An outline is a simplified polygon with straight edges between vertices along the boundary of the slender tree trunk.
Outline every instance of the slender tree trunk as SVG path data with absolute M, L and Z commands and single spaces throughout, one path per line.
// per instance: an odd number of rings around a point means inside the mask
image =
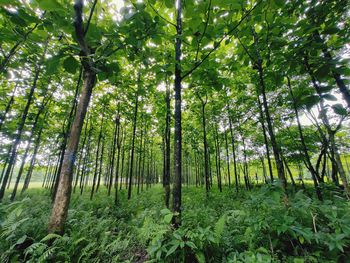
M 122 162 L 120 177 L 121 177 L 121 181 L 119 190 L 122 190 L 122 186 L 124 171 L 125 155 L 125 150 L 126 146 L 125 148 L 126 136 L 126 126 L 124 129 L 124 133 L 122 145 L 122 157 L 121 164 Z M 124 178 L 126 178 L 125 175 Z
M 104 123 L 104 119 L 105 107 L 103 107 L 102 120 L 100 125 L 100 129 L 98 138 L 96 154 L 95 159 L 95 164 L 94 171 L 93 182 L 90 195 L 90 200 L 92 200 L 95 191 L 96 179 L 97 181 L 98 167 L 99 161 L 100 147 L 102 136 L 103 127 Z
M 42 107 L 41 105 L 37 113 L 33 124 L 31 130 L 27 145 L 23 156 L 19 171 L 17 175 L 17 176 L 13 190 L 11 195 L 10 200 L 13 201 L 16 195 L 19 182 L 21 178 L 26 160 L 28 155 L 31 144 L 32 139 L 36 130 L 39 119 L 40 116 L 45 106 L 44 101 Z
M 44 177 L 42 185 L 42 187 L 43 189 L 46 181 L 47 181 L 49 173 L 49 169 L 51 164 L 51 158 L 49 157 L 48 163 L 46 168 Z M 23 188 L 24 190 L 24 186 L 22 189 L 22 193 L 24 191 Z
M 84 152 L 86 140 L 88 136 L 87 134 L 88 132 L 88 128 L 87 128 L 89 121 L 89 117 L 87 117 L 87 119 L 85 123 L 84 132 L 84 138 L 81 146 L 78 163 L 76 170 L 76 174 L 74 186 L 73 191 L 74 194 L 78 183 L 79 177 L 82 173 L 83 168 L 81 167 L 84 155 Z M 84 166 L 84 161 L 83 164 Z
M 216 163 L 217 179 L 218 187 L 220 191 L 221 192 L 222 192 L 222 188 L 221 173 L 220 156 L 220 146 L 219 142 L 218 129 L 217 125 L 215 125 L 215 138 L 214 138 L 216 153 Z
M 287 171 L 290 177 L 291 182 L 293 187 L 296 188 L 295 180 L 294 179 L 291 171 L 285 158 L 283 158 L 285 157 L 281 155 L 283 161 L 285 165 Z
M 206 122 L 205 107 L 207 103 L 207 96 L 205 101 L 198 95 L 199 98 L 201 102 L 202 118 L 203 135 L 204 155 L 204 173 L 206 190 L 206 194 L 208 195 L 210 187 L 209 174 L 209 170 L 208 151 L 207 135 L 206 128 Z
M 272 123 L 272 118 L 271 118 L 267 101 L 265 84 L 264 75 L 263 61 L 260 55 L 260 51 L 258 45 L 258 38 L 253 30 L 254 41 L 255 49 L 257 57 L 257 61 L 255 63 L 256 68 L 258 72 L 260 89 L 260 93 L 262 94 L 263 102 L 263 107 L 265 115 L 265 119 L 267 123 L 267 129 L 270 136 L 270 139 L 274 155 L 278 173 L 278 177 L 282 184 L 282 186 L 285 190 L 287 183 L 284 173 L 283 161 L 281 159 L 279 146 L 278 145 L 275 136 Z
M 96 192 L 98 192 L 100 186 L 102 173 L 103 165 L 103 161 L 105 145 L 105 138 L 106 137 L 102 136 L 102 140 L 101 153 L 99 159 L 99 166 L 98 177 L 97 181 Z
M 226 154 L 227 170 L 228 179 L 229 187 L 231 187 L 231 181 L 230 176 L 231 178 L 230 171 L 230 164 L 229 153 L 228 144 L 227 133 L 225 130 L 225 142 Z
M 39 61 L 40 61 L 38 66 L 37 64 L 35 71 L 32 85 L 28 95 L 26 105 L 24 109 L 18 126 L 18 130 L 15 136 L 8 164 L 3 180 L 0 190 L 0 201 L 3 199 L 5 192 L 6 185 L 8 181 L 11 171 L 15 163 L 16 158 L 17 154 L 17 148 L 20 144 L 23 131 L 29 110 L 30 107 L 34 96 L 34 92 L 37 86 L 37 82 L 39 78 L 39 75 L 41 71 L 41 64 L 43 63 L 45 56 L 48 44 L 48 39 L 45 44 L 44 50 L 42 55 Z
M 23 186 L 21 191 L 21 195 L 26 189 L 28 189 L 30 181 L 33 171 L 36 159 L 37 154 L 39 149 L 41 137 L 44 126 L 42 126 L 39 131 L 37 137 L 35 144 L 34 152 L 33 153 L 28 171 L 25 178 Z
M 232 121 L 230 117 L 229 119 L 229 124 L 231 139 L 232 150 L 233 156 L 234 166 L 235 184 L 236 191 L 237 193 L 239 188 L 238 181 L 237 167 L 236 158 L 235 141 L 234 135 L 233 134 Z
M 13 91 L 10 99 L 6 106 L 5 110 L 2 116 L 1 115 L 0 124 L 0 132 L 2 128 L 2 126 L 4 123 L 6 119 L 6 117 L 11 108 L 12 105 L 14 101 L 14 97 L 17 87 L 18 84 L 16 82 L 16 84 Z
M 168 81 L 166 81 L 166 94 L 165 98 L 166 104 L 166 117 L 165 138 L 165 168 L 164 179 L 163 183 L 165 192 L 165 204 L 167 208 L 169 208 L 170 196 L 170 154 L 171 148 L 170 150 L 171 138 L 170 124 L 171 120 L 171 110 L 170 101 L 171 103 L 170 94 L 170 88 L 168 84 Z
M 143 136 L 144 132 L 142 128 L 141 133 L 140 140 L 139 157 L 138 164 L 137 181 L 137 194 L 141 193 L 140 192 L 141 173 L 142 161 L 142 154 L 143 140 Z
M 297 108 L 297 106 L 294 95 L 292 90 L 290 80 L 288 76 L 287 78 L 289 90 L 289 91 L 293 101 L 293 105 L 294 111 L 296 118 L 298 127 L 299 135 L 302 146 L 303 152 L 304 152 L 305 160 L 304 160 L 311 174 L 313 181 L 316 193 L 319 200 L 322 200 L 322 194 L 318 184 L 317 177 L 318 179 L 317 173 L 313 166 L 311 162 L 311 160 L 305 141 L 301 125 Z
M 348 182 L 346 176 L 341 160 L 337 145 L 336 145 L 334 137 L 334 133 L 332 133 L 332 134 L 330 137 L 330 142 L 334 152 L 335 160 L 334 160 L 336 164 L 338 172 L 344 188 L 347 198 L 350 199 L 350 190 Z
M 259 92 L 257 95 L 258 105 L 259 109 L 260 119 L 259 118 L 263 131 L 264 141 L 266 152 L 266 156 L 268 161 L 269 173 L 270 177 L 270 181 L 273 182 L 274 180 L 272 166 L 271 158 L 270 157 L 270 153 L 269 144 L 266 132 L 265 121 L 261 103 L 259 95 Z
M 177 21 L 176 27 L 176 31 L 175 56 L 175 80 L 174 84 L 175 98 L 175 102 L 174 125 L 175 126 L 174 133 L 174 175 L 173 198 L 173 212 L 176 214 L 173 218 L 173 224 L 175 228 L 179 227 L 181 223 L 181 215 L 182 185 L 182 176 L 181 172 L 182 164 L 182 142 L 181 107 L 181 91 L 182 87 L 181 80 L 182 82 L 181 71 L 181 56 L 182 20 L 182 0 L 178 0 L 176 9 L 177 11 L 176 21 Z
M 133 123 L 133 132 L 131 149 L 130 166 L 129 180 L 128 195 L 128 199 L 132 198 L 131 197 L 132 191 L 132 187 L 133 169 L 134 156 L 135 140 L 136 134 L 137 120 L 138 104 L 138 100 L 139 94 L 138 90 L 137 89 L 135 96 L 135 105 Z M 138 81 L 139 82 L 140 82 L 140 74 L 139 72 Z M 138 89 L 140 87 L 136 88 Z M 139 85 L 139 83 L 137 84 Z

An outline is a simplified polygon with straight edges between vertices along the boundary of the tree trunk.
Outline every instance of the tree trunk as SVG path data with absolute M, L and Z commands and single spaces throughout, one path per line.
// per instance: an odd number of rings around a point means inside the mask
M 263 131 L 264 141 L 266 152 L 266 156 L 268 161 L 269 173 L 270 177 L 270 181 L 273 182 L 274 180 L 272 166 L 270 155 L 269 143 L 268 140 L 266 132 L 265 121 L 261 103 L 259 95 L 259 93 L 258 91 L 257 97 L 259 110 L 260 118 L 259 118 Z
M 93 182 L 90 195 L 90 200 L 92 200 L 94 194 L 96 182 L 98 171 L 99 157 L 100 151 L 100 147 L 102 135 L 104 120 L 105 107 L 103 107 L 102 117 L 102 121 L 101 121 L 99 134 L 98 138 L 96 154 L 95 159 L 95 164 L 94 171 Z
M 239 188 L 238 181 L 237 167 L 236 158 L 235 141 L 233 133 L 232 122 L 231 118 L 229 118 L 229 124 L 231 139 L 232 151 L 233 155 L 234 167 L 235 181 L 235 185 L 236 191 L 237 193 Z
M 8 181 L 10 174 L 15 163 L 16 158 L 17 154 L 17 148 L 21 142 L 21 138 L 29 110 L 30 107 L 34 96 L 34 92 L 37 86 L 37 82 L 41 71 L 41 64 L 43 63 L 45 56 L 48 44 L 48 39 L 45 44 L 43 53 L 39 61 L 40 61 L 38 66 L 36 66 L 33 82 L 29 93 L 27 99 L 26 105 L 22 114 L 22 116 L 18 126 L 18 130 L 15 136 L 8 164 L 3 180 L 0 190 L 0 201 L 3 199 L 5 192 L 6 185 Z
M 138 100 L 139 94 L 138 89 L 135 94 L 135 105 L 133 123 L 133 132 L 131 150 L 130 165 L 129 180 L 128 195 L 128 199 L 132 198 L 131 197 L 132 191 L 132 187 L 133 169 L 134 156 L 135 140 L 136 134 L 137 120 L 138 102 Z M 138 81 L 139 82 L 140 82 L 140 74 L 139 72 Z M 139 88 L 138 86 L 137 89 Z M 139 85 L 139 83 L 137 84 Z
M 2 127 L 2 126 L 4 123 L 6 119 L 6 116 L 10 110 L 12 105 L 14 101 L 14 97 L 17 87 L 18 84 L 16 83 L 15 87 L 13 91 L 10 99 L 6 106 L 5 110 L 2 116 L 1 115 L 0 124 L 0 132 Z
M 229 187 L 231 187 L 231 181 L 230 176 L 231 178 L 230 171 L 230 166 L 229 151 L 228 146 L 227 131 L 225 131 L 225 142 L 226 154 L 227 170 L 228 179 Z
M 45 105 L 44 102 L 42 106 L 41 105 L 37 113 L 33 124 L 31 130 L 30 135 L 28 139 L 28 143 L 25 150 L 20 167 L 19 172 L 18 172 L 14 187 L 11 195 L 10 200 L 13 201 L 16 195 L 19 182 L 21 178 L 26 160 L 28 155 L 31 144 L 32 139 L 36 130 L 38 121 L 43 109 L 44 109 Z
M 182 185 L 182 177 L 181 173 L 182 169 L 182 138 L 181 115 L 181 91 L 182 87 L 181 80 L 182 82 L 181 71 L 181 49 L 182 27 L 182 0 L 178 0 L 176 9 L 177 13 L 176 21 L 177 21 L 176 27 L 176 31 L 175 56 L 175 79 L 174 83 L 175 99 L 175 103 L 174 124 L 175 128 L 174 133 L 174 175 L 173 198 L 173 211 L 175 214 L 173 218 L 173 224 L 176 229 L 180 226 L 181 222 L 181 215 Z
M 208 195 L 210 187 L 209 176 L 209 170 L 208 151 L 207 135 L 206 128 L 206 124 L 205 107 L 207 103 L 207 96 L 205 101 L 199 96 L 198 96 L 201 102 L 202 118 L 203 136 L 204 154 L 204 174 L 205 178 L 206 194 Z
M 84 70 L 84 82 L 79 102 L 77 106 L 77 111 L 72 124 L 63 162 L 59 183 L 48 226 L 48 229 L 51 234 L 55 232 L 63 234 L 64 230 L 64 226 L 67 216 L 71 193 L 73 174 L 73 169 L 82 128 L 85 117 L 92 92 L 96 79 L 96 73 L 93 68 L 93 60 L 91 62 L 90 51 L 85 42 L 84 33 L 85 32 L 82 19 L 83 7 L 83 0 L 75 0 L 74 8 L 75 10 L 75 23 L 74 21 L 76 37 L 81 50 L 81 57 Z
M 164 179 L 163 184 L 165 192 L 165 204 L 167 208 L 169 208 L 170 196 L 170 147 L 171 141 L 170 143 L 171 135 L 170 127 L 171 117 L 171 110 L 170 101 L 171 103 L 170 94 L 170 88 L 166 80 L 166 94 L 165 98 L 166 104 L 166 117 L 165 138 L 165 168 Z
M 293 107 L 297 122 L 299 134 L 300 139 L 305 158 L 305 162 L 311 174 L 313 181 L 316 193 L 319 200 L 322 200 L 322 194 L 319 187 L 317 179 L 318 178 L 317 173 L 313 166 L 311 162 L 311 160 L 305 141 L 301 125 L 297 108 L 297 106 L 294 95 L 292 90 L 290 80 L 288 76 L 287 78 L 289 91 L 293 101 Z

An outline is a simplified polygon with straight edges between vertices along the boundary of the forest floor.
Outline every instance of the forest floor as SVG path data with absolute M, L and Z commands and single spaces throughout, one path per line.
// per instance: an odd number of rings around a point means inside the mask
M 134 192 L 131 200 L 127 200 L 125 189 L 120 192 L 118 205 L 114 205 L 114 192 L 110 197 L 103 186 L 91 201 L 87 190 L 81 197 L 78 192 L 72 195 L 65 235 L 61 236 L 51 234 L 47 235 L 47 223 L 51 207 L 50 195 L 47 189 L 30 188 L 24 196 L 11 203 L 7 201 L 0 204 L 0 262 L 190 262 L 350 262 L 350 205 L 338 190 L 328 186 L 323 191 L 325 200 L 321 202 L 317 200 L 311 188 L 304 190 L 290 191 L 287 198 L 280 188 L 272 185 L 255 187 L 248 191 L 241 189 L 237 194 L 233 188 L 224 187 L 222 194 L 214 187 L 207 197 L 204 188 L 183 186 L 183 203 L 182 226 L 174 231 L 171 226 L 172 213 L 164 207 L 162 186 L 156 185 L 138 194 Z

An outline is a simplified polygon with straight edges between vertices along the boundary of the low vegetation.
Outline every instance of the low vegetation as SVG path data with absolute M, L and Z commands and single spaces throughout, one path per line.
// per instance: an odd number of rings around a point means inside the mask
M 263 185 L 250 190 L 237 193 L 231 189 L 225 188 L 223 194 L 213 189 L 208 199 L 201 188 L 185 187 L 183 195 L 183 224 L 174 232 L 171 226 L 172 212 L 165 208 L 162 201 L 163 189 L 157 185 L 127 201 L 126 192 L 122 191 L 118 208 L 115 207 L 113 198 L 106 196 L 103 189 L 91 202 L 87 193 L 81 197 L 73 195 L 66 228 L 66 233 L 62 236 L 55 234 L 47 234 L 47 222 L 51 205 L 47 190 L 29 189 L 27 195 L 12 203 L 5 203 L 1 208 L 0 248 L 1 262 L 177 262 L 181 261 L 195 262 L 342 262 L 350 256 L 350 205 L 335 188 L 325 189 L 326 195 L 323 203 L 312 197 L 313 189 L 300 190 L 286 197 L 280 187 L 272 185 Z

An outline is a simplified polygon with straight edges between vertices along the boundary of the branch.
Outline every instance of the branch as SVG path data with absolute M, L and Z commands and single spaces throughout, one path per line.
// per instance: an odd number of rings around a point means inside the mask
M 210 0 L 208 5 L 207 14 L 207 18 L 205 26 L 201 36 L 197 44 L 196 58 L 195 60 L 197 63 L 198 57 L 198 55 L 201 42 L 204 37 L 204 36 L 206 32 L 210 17 L 211 1 L 212 0 Z
M 93 68 L 93 62 L 90 56 L 90 51 L 85 40 L 84 34 L 85 34 L 83 23 L 83 17 L 82 19 L 83 13 L 83 0 L 75 0 L 74 8 L 75 12 L 75 19 L 74 24 L 77 41 L 80 47 L 81 51 L 82 54 L 80 56 L 83 60 L 83 65 L 85 69 L 92 70 Z
M 84 32 L 84 36 L 87 34 L 89 27 L 92 17 L 93 13 L 97 3 L 97 0 L 95 0 L 91 9 L 90 12 L 86 27 Z
M 203 62 L 207 60 L 210 55 L 215 51 L 216 51 L 222 42 L 223 41 L 228 37 L 228 39 L 232 38 L 234 36 L 232 35 L 231 35 L 241 24 L 245 19 L 245 18 L 249 16 L 252 11 L 262 2 L 260 0 L 257 4 L 246 13 L 242 16 L 241 20 L 230 30 L 222 36 L 222 37 L 212 49 L 204 56 L 202 60 L 196 63 L 195 64 L 191 69 L 184 74 L 181 78 L 182 79 L 186 78 L 189 75 L 200 66 Z
M 168 23 L 176 28 L 176 24 L 175 24 L 167 19 L 165 18 L 161 15 L 159 13 L 153 6 L 149 1 L 147 1 L 152 10 L 162 19 Z
M 250 58 L 253 63 L 255 64 L 255 61 L 251 54 L 249 52 L 246 46 L 241 42 L 240 38 L 237 38 L 240 44 L 241 44 L 244 49 L 246 53 Z

